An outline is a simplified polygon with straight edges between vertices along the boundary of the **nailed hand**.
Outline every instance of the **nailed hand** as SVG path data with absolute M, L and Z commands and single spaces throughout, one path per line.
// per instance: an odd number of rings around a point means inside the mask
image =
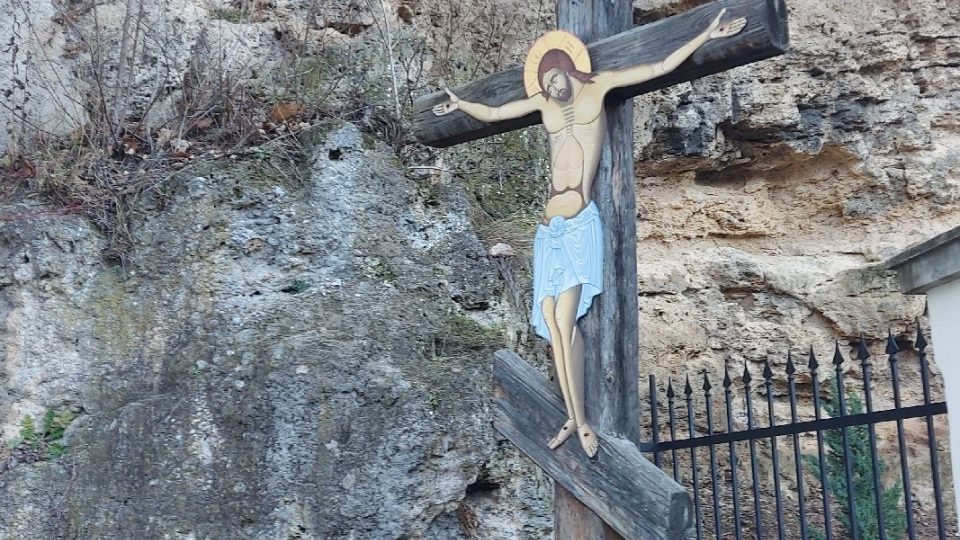
M 708 38 L 715 39 L 733 36 L 741 32 L 746 25 L 747 22 L 745 18 L 739 18 L 721 23 L 722 18 L 726 12 L 726 8 L 720 10 L 720 12 L 712 22 L 710 26 L 711 30 Z
M 433 113 L 438 116 L 444 115 L 459 109 L 459 99 L 452 91 L 445 87 L 444 90 L 449 96 L 449 101 L 437 105 L 432 108 Z

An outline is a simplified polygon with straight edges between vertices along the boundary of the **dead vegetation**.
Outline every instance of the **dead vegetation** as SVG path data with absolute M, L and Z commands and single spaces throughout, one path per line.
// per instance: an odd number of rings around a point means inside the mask
M 22 64 L 0 102 L 13 121 L 8 124 L 9 143 L 0 160 L 0 201 L 35 199 L 52 209 L 2 216 L 8 221 L 68 213 L 87 215 L 110 238 L 106 258 L 123 264 L 135 244 L 129 230 L 130 208 L 143 193 L 157 193 L 199 163 L 215 160 L 269 159 L 280 176 L 297 183 L 310 134 L 333 121 L 353 121 L 369 135 L 390 145 L 415 178 L 429 181 L 439 153 L 417 144 L 406 124 L 415 98 L 444 84 L 454 85 L 517 63 L 524 42 L 549 24 L 550 8 L 543 1 L 526 13 L 458 0 L 444 0 L 429 8 L 417 2 L 390 9 L 381 1 L 357 0 L 342 3 L 316 0 L 287 14 L 268 2 L 209 2 L 206 15 L 193 21 L 153 0 L 125 0 L 115 3 L 55 3 L 55 21 L 65 41 L 59 58 L 24 52 L 54 50 L 43 46 L 36 11 L 26 0 L 13 0 L 16 46 L 0 50 L 6 61 Z M 527 151 L 512 157 L 501 147 L 514 145 L 517 136 L 505 136 L 473 148 L 454 149 L 448 154 L 457 163 L 456 176 L 465 182 L 477 202 L 478 225 L 494 237 L 520 244 L 531 218 L 515 213 L 491 216 L 491 203 L 523 190 L 514 186 L 515 179 L 535 178 L 520 161 L 531 157 Z M 31 113 L 42 99 L 69 130 L 55 129 Z M 70 65 L 76 77 L 63 72 Z
M 106 259 L 123 263 L 134 245 L 129 230 L 129 210 L 140 195 L 157 190 L 197 163 L 213 160 L 270 159 L 281 177 L 298 182 L 309 133 L 328 122 L 342 120 L 355 121 L 399 151 L 410 142 L 401 121 L 423 79 L 424 41 L 379 22 L 377 34 L 344 44 L 341 33 L 330 31 L 329 5 L 317 0 L 306 8 L 308 25 L 294 25 L 279 20 L 258 50 L 244 42 L 255 31 L 232 28 L 238 23 L 268 20 L 268 6 L 263 2 L 211 9 L 212 21 L 201 22 L 195 36 L 183 36 L 184 20 L 147 0 L 124 0 L 119 26 L 111 27 L 118 6 L 83 3 L 58 5 L 55 21 L 65 35 L 64 60 L 76 67 L 79 81 L 59 75 L 57 59 L 26 57 L 19 43 L 3 51 L 11 63 L 22 65 L 0 103 L 14 120 L 8 127 L 10 142 L 0 161 L 0 196 L 5 202 L 33 198 L 52 207 L 51 211 L 19 213 L 2 217 L 6 221 L 66 213 L 86 214 L 110 239 Z M 43 51 L 31 7 L 23 0 L 15 0 L 15 40 Z M 40 98 L 49 96 L 57 116 L 72 129 L 64 135 L 37 121 L 30 112 Z M 376 20 L 375 4 L 368 1 L 339 16 Z M 392 89 L 383 88 L 384 66 L 388 66 Z

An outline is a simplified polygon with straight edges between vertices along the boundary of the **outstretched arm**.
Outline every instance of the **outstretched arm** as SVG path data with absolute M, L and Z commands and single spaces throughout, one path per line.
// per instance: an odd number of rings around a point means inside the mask
M 746 18 L 740 18 L 721 24 L 721 20 L 727 9 L 723 8 L 706 30 L 659 62 L 651 64 L 645 64 L 620 70 L 599 73 L 595 81 L 604 85 L 607 89 L 638 84 L 661 76 L 671 72 L 679 66 L 707 41 L 737 35 L 746 25 Z
M 479 120 L 487 122 L 493 122 L 521 117 L 533 112 L 538 111 L 543 100 L 542 96 L 538 94 L 524 99 L 510 102 L 498 107 L 493 107 L 460 99 L 446 87 L 445 90 L 449 97 L 449 101 L 436 105 L 432 110 L 435 115 L 439 116 L 447 114 L 458 109 Z

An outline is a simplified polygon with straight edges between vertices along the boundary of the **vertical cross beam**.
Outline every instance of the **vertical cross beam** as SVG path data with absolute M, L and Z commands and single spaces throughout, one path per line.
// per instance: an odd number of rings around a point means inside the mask
M 602 217 L 604 240 L 604 290 L 580 324 L 588 347 L 585 370 L 588 417 L 595 427 L 612 435 L 616 434 L 635 443 L 639 443 L 638 400 L 638 316 L 636 250 L 636 210 L 633 147 L 633 100 L 608 97 L 605 104 L 607 124 L 601 161 L 593 185 L 593 196 Z M 557 3 L 558 28 L 570 31 L 587 43 L 630 29 L 632 25 L 632 3 L 628 0 L 564 0 Z
M 633 99 L 619 100 L 613 98 L 605 103 L 607 126 L 601 161 L 593 185 L 593 196 L 601 215 L 604 239 L 604 293 L 594 300 L 594 305 L 580 323 L 586 346 L 585 369 L 585 389 L 587 417 L 596 430 L 625 438 L 635 443 L 639 443 L 638 362 L 638 312 L 636 270 L 636 211 L 633 157 Z M 558 0 L 556 9 L 558 28 L 576 34 L 585 44 L 632 29 L 632 3 L 628 0 Z M 559 484 L 555 482 L 555 539 L 560 540 L 589 539 L 617 539 L 622 538 Z
M 728 16 L 747 21 L 732 37 L 703 44 L 695 53 L 668 75 L 611 92 L 605 102 L 604 142 L 591 193 L 603 221 L 604 247 L 603 291 L 579 324 L 586 347 L 584 372 L 586 416 L 602 444 L 598 462 L 591 463 L 585 454 L 562 448 L 548 451 L 543 443 L 565 414 L 557 398 L 537 372 L 513 354 L 500 350 L 494 363 L 495 427 L 556 479 L 555 530 L 558 540 L 620 538 L 611 527 L 632 538 L 680 538 L 689 524 L 689 502 L 682 488 L 639 455 L 638 342 L 638 318 L 636 268 L 636 212 L 633 164 L 632 96 L 784 53 L 787 45 L 785 0 L 720 0 L 633 30 L 631 0 L 557 0 L 558 26 L 588 43 L 594 71 L 611 71 L 660 62 L 690 42 L 725 8 Z M 421 142 L 436 146 L 447 146 L 537 123 L 542 118 L 535 113 L 499 121 L 482 121 L 461 112 L 445 114 L 447 95 L 442 92 L 417 99 L 413 130 Z M 526 99 L 522 68 L 516 67 L 456 90 L 456 96 L 480 106 L 500 108 Z

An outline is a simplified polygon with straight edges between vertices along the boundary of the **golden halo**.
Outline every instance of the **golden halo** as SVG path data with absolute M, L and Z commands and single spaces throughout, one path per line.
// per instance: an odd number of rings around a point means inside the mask
M 582 72 L 591 73 L 591 63 L 586 46 L 575 36 L 568 32 L 560 30 L 554 30 L 546 33 L 536 40 L 530 48 L 524 66 L 524 84 L 528 98 L 542 91 L 538 77 L 538 71 L 540 62 L 545 53 L 552 49 L 558 49 L 568 54 L 577 69 Z

